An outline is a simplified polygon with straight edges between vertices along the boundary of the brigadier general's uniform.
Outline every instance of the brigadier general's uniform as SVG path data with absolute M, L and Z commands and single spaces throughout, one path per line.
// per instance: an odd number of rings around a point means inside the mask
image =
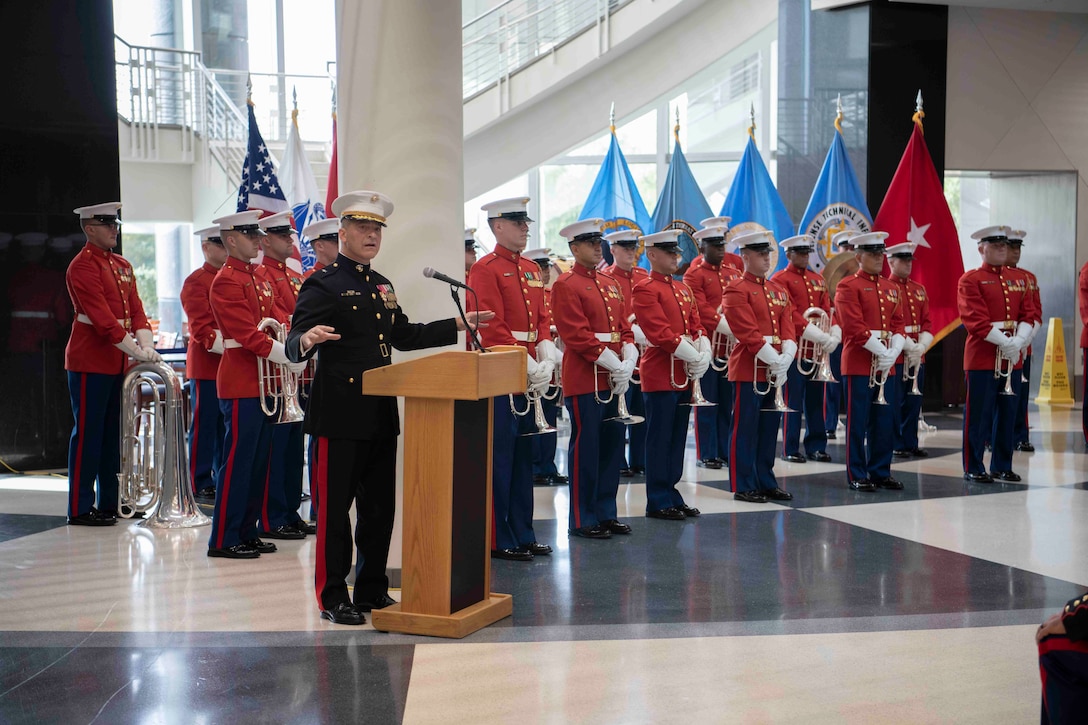
M 718 405 L 695 408 L 695 430 L 697 465 L 719 470 L 727 461 L 732 430 L 733 392 L 726 371 L 714 368 L 723 366 L 719 363 L 713 362 L 701 379 L 701 387 L 704 397 Z M 711 354 L 716 361 L 725 360 L 727 345 L 732 333 L 727 319 L 723 312 L 723 295 L 726 286 L 742 274 L 723 261 L 713 265 L 702 255 L 684 274 L 684 281 L 691 289 L 695 297 L 700 316 L 700 322 L 714 346 Z M 702 246 L 724 247 L 728 226 L 728 217 L 710 219 L 714 224 L 695 232 L 694 239 Z
M 376 191 L 355 191 L 336 198 L 331 211 L 341 219 L 342 251 L 335 262 L 307 280 L 300 291 L 287 344 L 288 356 L 295 361 L 306 361 L 319 352 L 317 366 L 307 406 L 305 431 L 315 438 L 314 478 L 321 503 L 318 514 L 315 578 L 316 597 L 323 617 L 339 624 L 362 624 L 361 612 L 390 605 L 386 567 L 395 511 L 397 439 L 400 429 L 397 399 L 364 389 L 363 375 L 368 370 L 390 365 L 392 349 L 414 350 L 457 343 L 457 321 L 448 319 L 425 324 L 411 323 L 401 309 L 392 283 L 369 265 L 344 253 L 356 254 L 355 238 L 378 234 L 393 210 L 393 201 Z M 353 502 L 358 514 L 355 535 L 359 558 L 353 594 L 349 596 L 346 581 L 352 562 L 352 534 L 349 515 Z M 339 339 L 329 339 L 303 351 L 301 337 L 318 325 L 331 327 Z
M 65 352 L 65 363 L 75 423 L 70 441 L 68 463 L 69 481 L 68 524 L 100 526 L 115 524 L 119 497 L 120 447 L 119 437 L 122 384 L 130 356 L 138 362 L 158 362 L 162 359 L 154 349 L 152 333 L 137 291 L 135 276 L 131 264 L 111 249 L 116 245 L 119 203 L 113 202 L 75 209 L 89 241 L 68 266 L 66 282 L 75 314 L 70 336 Z M 97 481 L 97 508 L 95 492 Z
M 791 302 L 786 289 L 777 283 L 746 269 L 743 275 L 730 283 L 724 292 L 723 307 L 737 342 L 729 357 L 728 376 L 733 385 L 735 425 L 732 432 L 729 461 L 730 484 L 735 499 L 752 503 L 765 503 L 768 499 L 790 500 L 793 496 L 780 488 L 774 475 L 775 450 L 781 413 L 775 408 L 776 385 L 783 385 L 797 349 Z M 740 235 L 734 240 L 746 254 L 768 254 L 775 239 L 770 231 L 758 231 Z
M 700 378 L 709 366 L 711 353 L 709 341 L 700 322 L 695 296 L 687 285 L 668 274 L 652 271 L 649 277 L 635 285 L 633 306 L 637 322 L 648 339 L 649 346 L 641 358 L 640 373 L 647 414 L 646 515 L 652 518 L 679 520 L 700 515 L 698 509 L 687 505 L 676 486 L 682 476 L 692 392 L 688 373 Z M 673 255 L 679 255 L 678 230 L 668 230 L 642 237 L 645 248 L 656 247 Z
M 873 383 L 874 370 L 885 377 L 883 391 L 885 399 L 890 402 L 896 400 L 898 380 L 891 372 L 903 346 L 903 324 L 899 287 L 879 274 L 883 264 L 885 232 L 871 232 L 853 237 L 854 250 L 865 255 L 881 255 L 877 273 L 868 273 L 863 268 L 838 283 L 835 296 L 835 309 L 843 334 L 842 370 L 847 403 L 846 444 L 848 484 L 853 490 L 871 492 L 878 488 L 901 489 L 903 484 L 891 476 L 893 415 L 891 405 L 878 403 L 880 386 Z
M 1014 369 L 1029 340 L 1036 316 L 1025 278 L 1014 270 L 984 262 L 979 268 L 967 271 L 959 280 L 957 298 L 959 314 L 968 333 L 964 354 L 964 366 L 967 383 L 967 400 L 965 405 L 963 447 L 964 476 L 969 480 L 986 483 L 996 479 L 1018 482 L 1021 476 L 1012 471 L 1013 423 L 1016 412 L 1016 394 L 1020 385 L 1019 375 Z M 994 226 L 982 229 L 972 235 L 985 255 L 985 245 L 1007 246 L 1007 227 Z M 1013 395 L 1001 394 L 1005 386 L 1005 377 L 996 375 L 998 351 L 1012 364 L 1001 365 L 1008 372 Z M 992 451 L 989 474 L 983 464 L 984 444 L 987 434 L 992 435 Z
M 469 309 L 493 310 L 496 317 L 478 332 L 483 346 L 516 345 L 527 349 L 529 376 L 543 393 L 549 385 L 555 363 L 544 293 L 544 283 L 538 265 L 502 243 L 498 238 L 494 251 L 478 260 L 471 268 L 468 284 L 477 294 L 469 296 Z M 493 517 L 492 538 L 492 555 L 498 558 L 527 561 L 535 555 L 551 553 L 550 547 L 538 543 L 533 528 L 532 447 L 531 435 L 536 430 L 529 402 L 524 395 L 513 395 L 514 405 L 526 415 L 514 415 L 508 395 L 494 398 L 492 482 Z M 490 202 L 482 208 L 489 214 L 489 222 L 526 226 L 531 221 L 526 213 L 527 197 Z
M 576 257 L 574 265 L 557 279 L 552 289 L 552 314 L 557 329 L 566 346 L 562 368 L 565 405 L 570 415 L 571 429 L 567 460 L 570 503 L 568 530 L 571 535 L 589 538 L 609 538 L 613 533 L 628 534 L 631 527 L 618 521 L 616 499 L 623 454 L 623 424 L 616 420 L 619 396 L 623 396 L 639 355 L 625 315 L 622 291 L 613 278 L 583 263 Z M 588 219 L 566 226 L 560 233 L 569 240 L 572 250 L 578 245 L 595 245 L 599 249 L 602 239 L 600 229 L 603 219 Z
M 786 404 L 792 411 L 783 413 L 783 456 L 787 461 L 802 463 L 809 459 L 827 463 L 831 457 L 826 453 L 825 401 L 827 384 L 814 379 L 819 358 L 837 347 L 837 341 L 832 333 L 831 318 L 831 302 L 823 277 L 804 266 L 799 266 L 791 261 L 788 265 L 774 274 L 771 279 L 783 287 L 790 297 L 794 327 L 800 339 L 807 342 L 812 354 L 807 358 L 797 358 L 789 369 L 784 398 Z M 805 260 L 815 247 L 815 238 L 804 234 L 784 239 L 780 244 L 786 253 L 805 255 L 799 259 Z M 826 330 L 813 321 L 818 317 L 814 312 L 813 319 L 806 318 L 805 313 L 812 308 L 821 309 L 826 316 Z M 804 456 L 800 450 L 800 435 L 802 411 L 805 419 Z M 802 374 L 800 365 L 805 365 L 809 372 Z
M 1010 269 L 1014 269 L 1024 276 L 1036 318 L 1021 360 L 1020 369 L 1021 386 L 1017 396 L 1016 414 L 1014 419 L 1013 436 L 1016 451 L 1033 452 L 1035 448 L 1030 441 L 1028 419 L 1028 408 L 1032 362 L 1032 343 L 1042 326 L 1041 294 L 1037 277 L 1031 272 L 1019 266 L 1019 257 L 1017 263 L 1008 265 Z M 1021 230 L 1011 230 L 1007 232 L 1010 257 L 1015 251 L 1018 255 L 1027 232 Z
M 188 435 L 190 478 L 194 494 L 206 498 L 213 498 L 222 469 L 225 422 L 219 405 L 216 387 L 216 377 L 223 350 L 223 337 L 216 325 L 210 302 L 210 287 L 219 269 L 206 260 L 202 266 L 188 276 L 181 287 L 180 300 L 189 324 L 189 339 L 186 357 L 186 375 L 190 396 L 191 422 Z M 203 244 L 222 245 L 217 225 L 197 232 Z
M 925 364 L 924 353 L 931 345 L 934 338 L 931 329 L 928 293 L 923 285 L 910 279 L 908 275 L 901 276 L 892 269 L 888 277 L 899 289 L 900 305 L 904 323 L 904 349 L 891 374 L 897 379 L 895 400 L 891 400 L 893 417 L 893 455 L 900 458 L 925 457 L 929 454 L 919 447 L 918 428 L 923 396 L 910 393 L 916 383 L 919 392 L 923 389 L 925 377 Z M 890 260 L 912 261 L 916 244 L 907 242 L 888 247 L 886 253 Z M 916 381 L 907 379 L 906 375 L 908 367 L 915 372 Z
M 605 268 L 605 273 L 612 277 L 620 287 L 624 300 L 624 315 L 631 326 L 635 344 L 641 349 L 645 349 L 648 341 L 635 319 L 633 307 L 633 287 L 650 276 L 648 271 L 636 265 L 627 270 L 614 263 Z M 641 423 L 625 426 L 629 446 L 626 458 L 621 467 L 621 476 L 628 477 L 645 472 L 646 423 Z M 626 403 L 632 416 L 645 418 L 645 405 L 640 381 L 632 377 L 626 393 Z M 604 240 L 611 246 L 619 246 L 631 249 L 638 248 L 640 233 L 637 229 L 623 229 L 604 235 Z

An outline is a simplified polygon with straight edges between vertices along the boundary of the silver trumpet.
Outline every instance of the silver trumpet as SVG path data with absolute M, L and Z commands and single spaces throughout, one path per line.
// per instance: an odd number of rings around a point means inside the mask
M 302 377 L 306 372 L 294 373 L 287 364 L 274 363 L 265 358 L 257 358 L 258 367 L 259 393 L 262 411 L 269 417 L 276 417 L 275 424 L 288 424 L 304 421 L 305 414 L 299 403 L 299 397 L 302 386 Z M 256 326 L 259 331 L 271 333 L 272 337 L 281 343 L 285 343 L 287 335 L 286 326 L 273 318 L 265 317 Z
M 717 404 L 706 399 L 701 390 L 701 382 L 699 378 L 688 374 L 685 379 L 681 381 L 676 381 L 675 370 L 676 356 L 672 355 L 670 361 L 670 384 L 675 389 L 682 389 L 686 387 L 689 381 L 691 386 L 691 397 L 690 402 L 680 404 L 693 407 L 705 407 L 716 406 Z M 680 338 L 686 341 L 694 346 L 694 342 L 691 337 L 685 335 Z
M 1017 394 L 1013 391 L 1012 384 L 1012 376 L 1016 362 L 1002 354 L 1001 348 L 997 348 L 995 356 L 995 368 L 994 375 L 995 379 L 1005 378 L 1004 386 L 998 394 L 1009 396 Z
M 121 446 L 121 470 L 118 474 L 119 494 L 118 514 L 126 519 L 155 509 L 140 525 L 152 529 L 191 528 L 210 524 L 210 519 L 199 510 L 194 499 L 188 466 L 183 395 L 180 380 L 171 367 L 163 362 L 147 362 L 134 365 L 124 377 L 122 393 Z
M 878 405 L 888 405 L 885 395 L 885 386 L 887 379 L 888 372 L 878 367 L 877 359 L 874 355 L 872 362 L 869 383 L 869 388 L 878 388 L 878 394 L 874 403 Z
M 604 419 L 604 422 L 614 421 L 619 422 L 625 425 L 636 425 L 645 421 L 644 417 L 630 414 L 626 403 L 625 394 L 618 396 L 617 412 L 616 416 Z M 609 377 L 607 381 L 609 390 L 607 398 L 601 398 L 598 386 L 595 386 L 594 394 L 594 398 L 597 403 L 603 405 L 609 404 L 617 395 Z M 608 376 L 609 374 L 607 370 L 594 362 L 594 367 L 595 379 L 602 374 Z
M 762 397 L 770 392 L 771 387 L 775 388 L 772 406 L 760 409 L 769 412 L 779 412 L 784 413 L 797 412 L 786 404 L 784 400 L 784 388 L 786 381 L 786 377 L 779 378 L 774 376 L 768 365 L 756 357 L 754 364 L 753 390 L 757 396 Z M 762 387 L 758 380 L 758 374 L 761 369 L 766 369 L 766 385 Z
M 833 383 L 837 382 L 831 370 L 830 355 L 812 341 L 801 337 L 796 362 L 798 371 L 806 377 L 810 376 L 813 382 Z M 831 327 L 830 318 L 826 311 L 821 308 L 813 306 L 805 310 L 803 316 L 806 321 L 815 325 L 821 332 L 830 333 Z
M 917 364 L 911 364 L 911 357 L 905 357 L 904 364 L 903 380 L 913 382 L 908 394 L 918 396 L 922 395 L 919 386 L 918 377 L 921 363 L 919 356 Z

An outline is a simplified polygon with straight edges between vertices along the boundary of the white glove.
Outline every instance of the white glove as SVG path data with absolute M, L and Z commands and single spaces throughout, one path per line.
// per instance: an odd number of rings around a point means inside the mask
M 632 324 L 631 328 L 637 345 L 646 346 L 650 344 L 644 333 L 640 325 L 636 324 Z
M 756 353 L 756 359 L 761 361 L 769 367 L 773 366 L 779 360 L 779 354 L 770 343 L 765 343 L 761 349 Z
M 623 364 L 615 352 L 606 347 L 598 357 L 596 363 L 610 372 L 615 372 L 620 370 Z
M 223 337 L 221 331 L 215 329 L 215 338 L 209 351 L 216 354 L 222 355 L 224 351 Z
M 903 335 L 897 333 L 892 336 L 889 348 L 890 352 L 894 353 L 893 358 L 898 358 L 903 349 L 905 342 L 907 338 Z
M 831 335 L 822 331 L 812 323 L 808 323 L 802 333 L 802 339 L 811 341 L 823 349 L 832 340 Z
M 716 327 L 716 332 L 724 335 L 733 336 L 732 331 L 724 315 L 722 315 Z
M 143 354 L 135 339 L 126 333 L 125 337 L 119 342 L 114 344 L 115 347 L 134 359 L 142 361 L 144 360 Z
M 561 360 L 561 356 L 555 344 L 551 340 L 543 339 L 536 343 L 536 356 L 538 361 L 550 360 L 557 365 Z
M 301 374 L 305 370 L 308 365 L 308 360 L 297 362 L 288 362 L 287 364 L 288 368 L 292 373 L 297 374 Z
M 700 359 L 700 351 L 692 344 L 683 338 L 674 352 L 675 357 L 687 363 L 697 363 Z
M 917 367 L 916 366 L 920 365 L 922 356 L 924 351 L 922 347 L 916 344 L 915 348 L 909 352 L 903 352 L 906 357 L 905 362 L 911 366 Z
M 878 369 L 879 369 L 886 374 L 893 368 L 899 355 L 895 350 L 888 350 L 887 352 L 881 355 L 877 356 L 876 360 Z
M 619 369 L 610 373 L 610 381 L 614 390 L 621 385 L 626 389 L 629 384 L 633 370 L 627 370 L 623 363 Z
M 269 362 L 280 364 L 287 364 L 290 362 L 285 353 L 285 345 L 277 340 L 272 340 L 272 347 L 269 353 L 266 357 Z
M 834 339 L 836 345 L 841 344 L 842 340 L 842 331 L 840 325 L 832 325 L 830 329 L 830 337 Z
M 564 355 L 563 351 L 556 347 L 555 352 L 555 356 L 553 357 L 553 361 L 556 368 L 560 368 L 561 370 Z
M 782 354 L 788 358 L 787 367 L 795 359 L 798 347 L 795 341 L 791 340 L 786 340 L 782 342 Z
M 622 353 L 624 362 L 631 361 L 634 365 L 639 358 L 640 354 L 637 346 L 631 343 L 624 343 L 622 347 Z
M 769 369 L 775 381 L 785 381 L 788 375 L 788 371 L 794 359 L 786 354 L 779 354 L 775 362 L 770 365 Z
M 1028 340 L 1029 347 L 1033 342 L 1038 333 L 1041 328 L 1041 322 L 1037 322 L 1033 324 L 1033 328 Z
M 923 354 L 929 349 L 933 342 L 934 336 L 929 332 L 921 332 L 917 343 L 921 348 Z
M 884 355 L 888 352 L 888 348 L 881 342 L 878 335 L 872 332 L 870 337 L 863 346 L 863 348 L 875 356 L 880 356 Z
M 613 384 L 613 393 L 618 396 L 622 396 L 626 394 L 626 393 L 629 388 L 629 379 L 621 383 Z
M 685 366 L 688 372 L 691 377 L 700 378 L 706 373 L 709 368 L 711 360 L 711 351 L 700 351 L 698 362 L 689 363 Z
M 539 363 L 534 371 L 528 374 L 528 388 L 540 393 L 546 392 L 550 386 L 554 370 L 554 364 L 549 359 Z
M 162 361 L 162 357 L 155 349 L 153 341 L 153 332 L 149 329 L 143 328 L 135 331 L 137 341 L 141 349 L 144 353 L 143 360 L 150 362 L 158 362 Z

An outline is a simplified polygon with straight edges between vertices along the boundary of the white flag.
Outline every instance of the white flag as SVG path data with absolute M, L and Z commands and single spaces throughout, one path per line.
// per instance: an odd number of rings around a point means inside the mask
M 316 183 L 301 140 L 297 122 L 297 109 L 292 114 L 292 123 L 279 172 L 280 181 L 288 203 L 291 207 L 299 242 L 299 251 L 302 263 L 302 272 L 313 268 L 316 258 L 308 239 L 302 236 L 303 227 L 326 218 L 324 206 L 319 197 Z

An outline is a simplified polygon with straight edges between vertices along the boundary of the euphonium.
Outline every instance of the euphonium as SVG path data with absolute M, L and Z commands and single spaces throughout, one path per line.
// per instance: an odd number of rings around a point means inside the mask
M 878 387 L 878 394 L 874 403 L 880 405 L 888 405 L 885 395 L 885 386 L 888 372 L 879 368 L 876 356 L 874 356 L 872 361 L 869 384 L 869 388 Z
M 691 387 L 691 398 L 690 402 L 680 404 L 695 407 L 705 407 L 716 406 L 717 404 L 706 399 L 701 390 L 701 382 L 699 378 L 688 374 L 685 380 L 678 382 L 675 376 L 675 368 L 676 358 L 673 354 L 670 358 L 670 384 L 675 389 L 683 389 L 690 380 Z M 685 335 L 681 338 L 694 346 L 694 341 L 689 336 Z
M 645 421 L 644 417 L 630 414 L 626 403 L 625 394 L 621 394 L 617 394 L 609 379 L 608 383 L 609 391 L 607 398 L 602 398 L 596 385 L 594 391 L 594 398 L 596 402 L 603 405 L 607 405 L 618 395 L 617 414 L 616 416 L 604 419 L 604 422 L 612 421 L 616 421 L 626 425 L 636 425 Z M 598 364 L 594 363 L 594 373 L 596 377 L 602 374 L 608 375 L 608 371 Z
M 814 382 L 832 383 L 837 382 L 831 370 L 830 355 L 813 341 L 801 336 L 796 361 L 798 371 L 805 376 L 811 376 Z M 814 325 L 825 334 L 830 333 L 831 325 L 830 318 L 826 311 L 821 308 L 813 306 L 805 310 L 803 316 L 806 321 Z
M 126 518 L 155 509 L 155 513 L 140 525 L 149 528 L 188 528 L 206 525 L 211 522 L 196 506 L 190 480 L 185 433 L 184 402 L 180 380 L 171 367 L 163 362 L 134 364 L 125 377 L 122 390 L 121 449 L 121 470 L 118 474 L 119 492 L 118 514 Z M 151 390 L 146 405 L 140 396 L 145 386 Z M 160 393 L 160 383 L 165 391 Z
M 265 358 L 257 357 L 258 369 L 259 393 L 262 411 L 269 417 L 277 417 L 275 424 L 297 423 L 304 420 L 305 415 L 299 403 L 302 373 L 294 373 L 287 364 L 274 363 Z M 282 344 L 286 343 L 286 326 L 274 319 L 266 317 L 258 323 L 257 330 L 264 332 L 270 332 L 273 338 Z

